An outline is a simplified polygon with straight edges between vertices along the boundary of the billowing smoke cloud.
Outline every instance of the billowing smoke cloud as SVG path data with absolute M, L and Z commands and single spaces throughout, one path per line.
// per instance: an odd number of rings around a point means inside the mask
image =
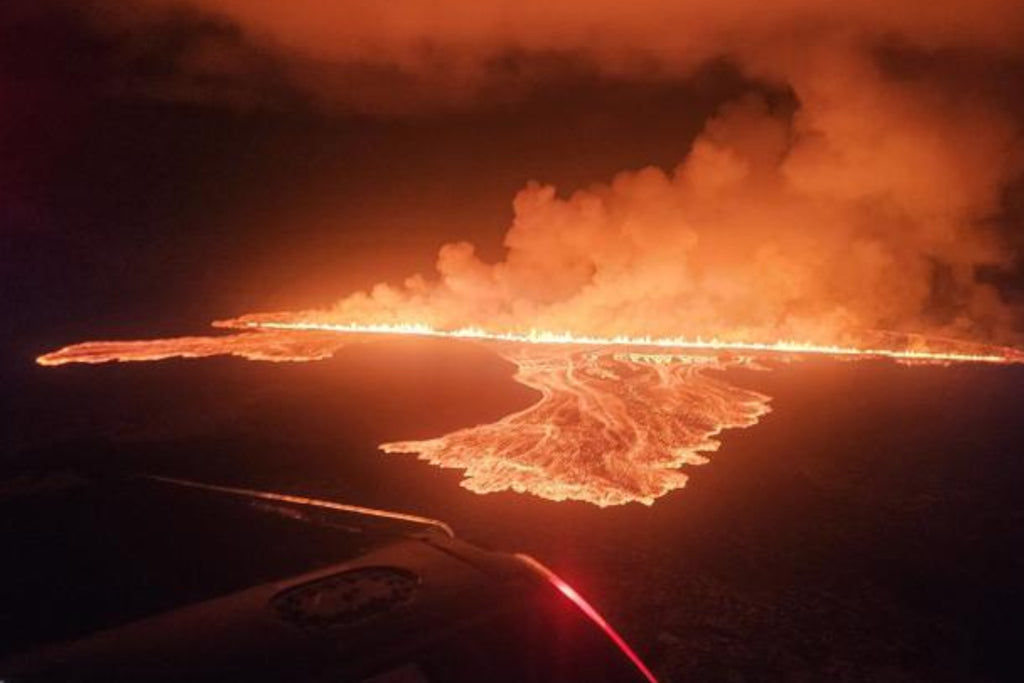
M 400 286 L 384 285 L 342 300 L 328 315 L 339 320 L 367 322 L 419 321 L 442 326 L 480 325 L 500 329 L 541 328 L 603 334 L 701 335 L 751 339 L 774 337 L 832 339 L 863 329 L 911 329 L 980 338 L 1006 334 L 1014 319 L 994 288 L 979 281 L 978 272 L 1011 264 L 997 222 L 1004 190 L 1021 171 L 1020 131 L 997 80 L 987 78 L 996 67 L 1022 59 L 1024 8 L 1017 0 L 940 1 L 756 2 L 641 0 L 634 2 L 427 2 L 194 0 L 189 6 L 238 28 L 237 41 L 275 53 L 290 83 L 326 101 L 356 103 L 440 98 L 459 103 L 548 76 L 545 56 L 565 56 L 610 78 L 681 79 L 710 59 L 728 58 L 752 79 L 793 94 L 788 105 L 753 94 L 721 108 L 676 168 L 624 171 L 609 182 L 561 197 L 555 188 L 532 182 L 518 194 L 503 261 L 485 264 L 467 243 L 448 244 L 439 251 L 436 276 L 411 278 Z M 237 68 L 237 63 L 211 43 L 188 55 L 189 69 Z M 149 23 L 183 0 L 148 0 L 149 11 L 132 19 Z
M 506 237 L 507 258 L 492 266 L 479 261 L 469 243 L 445 245 L 438 256 L 438 280 L 411 279 L 399 288 L 384 285 L 342 301 L 334 311 L 339 319 L 393 322 L 413 319 L 444 326 L 483 324 L 505 328 L 534 327 L 601 334 L 722 335 L 748 339 L 775 336 L 822 339 L 850 329 L 951 327 L 954 332 L 978 335 L 1006 322 L 995 291 L 974 281 L 976 268 L 1005 259 L 984 219 L 997 208 L 999 190 L 1015 166 L 1006 157 L 1013 140 L 1013 129 L 996 115 L 949 103 L 940 111 L 900 90 L 891 92 L 872 79 L 847 84 L 843 101 L 808 96 L 795 114 L 775 112 L 756 97 L 728 105 L 707 127 L 686 159 L 669 174 L 655 168 L 619 174 L 611 183 L 559 198 L 554 188 L 532 183 L 515 198 L 515 222 Z M 978 125 L 970 139 L 961 141 L 965 116 Z M 945 278 L 945 301 L 936 301 L 936 280 Z
M 389 3 L 370 0 L 269 2 L 262 0 L 83 0 L 74 6 L 90 5 L 98 27 L 137 38 L 134 49 L 151 57 L 176 55 L 185 76 L 182 87 L 227 89 L 229 97 L 259 81 L 274 88 L 281 78 L 324 101 L 362 108 L 394 108 L 438 101 L 462 103 L 483 97 L 502 97 L 536 81 L 556 76 L 569 59 L 579 67 L 622 79 L 681 78 L 713 58 L 731 58 L 752 75 L 788 83 L 792 66 L 806 63 L 809 54 L 848 49 L 868 51 L 889 43 L 922 53 L 944 51 L 979 53 L 994 59 L 1018 54 L 1024 35 L 1024 15 L 1017 0 L 850 0 L 840 3 L 800 0 L 765 3 L 754 0 L 636 0 L 627 4 L 614 0 L 487 0 L 395 0 Z

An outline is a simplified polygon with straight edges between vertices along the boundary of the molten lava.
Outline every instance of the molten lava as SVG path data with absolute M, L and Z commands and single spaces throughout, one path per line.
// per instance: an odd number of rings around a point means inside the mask
M 953 340 L 917 340 L 921 347 L 842 346 L 790 340 L 782 340 L 768 343 L 679 337 L 621 336 L 605 337 L 539 330 L 524 332 L 495 332 L 476 327 L 442 330 L 423 324 L 368 324 L 278 320 L 268 319 L 264 316 L 248 316 L 243 318 L 213 323 L 217 327 L 285 331 L 330 332 L 348 334 L 403 335 L 519 343 L 546 346 L 618 347 L 684 351 L 787 354 L 818 355 L 851 358 L 888 357 L 897 361 L 946 363 L 959 362 L 980 362 L 995 363 L 1024 362 L 1024 353 L 1010 348 L 989 346 Z
M 491 424 L 473 426 L 431 439 L 382 444 L 383 452 L 413 453 L 438 466 L 463 469 L 465 487 L 478 493 L 512 490 L 555 500 L 581 500 L 601 506 L 638 502 L 646 504 L 687 482 L 682 466 L 703 464 L 720 445 L 716 437 L 722 430 L 754 425 L 768 410 L 769 397 L 731 384 L 715 371 L 741 365 L 757 367 L 757 359 L 791 360 L 809 354 L 845 359 L 883 358 L 905 363 L 1015 363 L 1024 361 L 1024 354 L 1007 348 L 917 340 L 916 345 L 846 347 L 784 341 L 770 344 L 675 338 L 600 338 L 547 332 L 499 333 L 474 328 L 444 331 L 421 325 L 384 325 L 282 320 L 259 316 L 217 323 L 218 327 L 241 328 L 232 335 L 135 341 L 100 341 L 73 345 L 37 358 L 40 365 L 137 361 L 229 355 L 261 361 L 311 361 L 327 358 L 344 344 L 381 335 L 406 335 L 466 339 L 488 344 L 517 367 L 515 380 L 541 393 L 536 404 Z
M 107 341 L 87 342 L 66 347 L 36 359 L 40 365 L 57 366 L 69 363 L 97 364 L 112 361 L 154 361 L 175 358 L 200 358 L 222 355 L 237 356 L 248 360 L 277 362 L 321 360 L 330 357 L 341 344 L 336 334 L 305 334 L 286 331 L 257 331 L 223 336 L 196 336 L 149 340 Z
M 682 357 L 618 354 L 607 351 L 542 350 L 526 345 L 502 344 L 497 351 L 517 366 L 516 380 L 540 392 L 540 401 L 495 423 L 475 426 L 433 439 L 382 444 L 384 452 L 414 452 L 433 464 L 465 470 L 463 486 L 479 494 L 507 490 L 530 493 L 552 500 L 582 500 L 602 506 L 637 501 L 648 504 L 669 491 L 683 487 L 688 477 L 679 468 L 708 462 L 701 452 L 716 451 L 720 443 L 712 438 L 724 429 L 751 426 L 768 410 L 768 396 L 741 389 L 705 373 L 707 368 L 721 369 L 736 362 L 718 362 L 713 359 L 689 360 Z

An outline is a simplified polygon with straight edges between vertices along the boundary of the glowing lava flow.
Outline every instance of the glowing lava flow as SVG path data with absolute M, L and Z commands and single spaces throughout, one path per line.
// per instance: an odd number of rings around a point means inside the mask
M 498 333 L 473 328 L 445 331 L 422 325 L 342 324 L 252 316 L 215 324 L 240 331 L 222 336 L 188 337 L 142 341 L 101 341 L 73 345 L 37 358 L 40 365 L 137 361 L 229 355 L 260 361 L 311 361 L 327 358 L 347 343 L 381 335 L 455 338 L 486 343 L 517 366 L 515 380 L 541 393 L 536 404 L 493 423 L 474 426 L 431 439 L 382 444 L 384 452 L 411 452 L 438 466 L 463 469 L 465 487 L 479 494 L 507 490 L 529 493 L 551 500 L 579 500 L 603 506 L 637 501 L 646 504 L 687 482 L 681 467 L 708 462 L 704 454 L 718 449 L 717 434 L 726 429 L 753 426 L 768 410 L 769 397 L 731 385 L 718 371 L 762 358 L 792 359 L 804 354 L 851 360 L 882 358 L 904 363 L 1024 363 L 1024 354 L 1013 349 L 928 340 L 898 345 L 828 346 L 794 342 L 760 343 L 637 337 L 603 338 L 544 332 Z
M 149 340 L 95 341 L 72 345 L 38 357 L 36 363 L 46 366 L 57 366 L 72 363 L 98 364 L 112 361 L 131 362 L 154 361 L 175 358 L 202 358 L 221 355 L 237 356 L 248 360 L 277 362 L 322 360 L 329 357 L 343 344 L 336 334 L 322 334 L 282 331 L 254 331 L 237 334 L 220 336 L 196 336 Z
M 621 336 L 602 337 L 550 331 L 510 332 L 493 332 L 478 328 L 463 328 L 452 330 L 440 330 L 425 324 L 367 324 L 261 320 L 242 318 L 215 323 L 219 327 L 328 332 L 347 334 L 404 335 L 520 343 L 524 344 L 643 348 L 666 350 L 743 353 L 773 353 L 829 356 L 851 358 L 888 358 L 900 361 L 949 363 L 958 362 L 1005 363 L 1024 362 L 1024 353 L 1009 348 L 981 346 L 975 351 L 922 348 L 853 347 L 786 340 L 766 343 L 678 337 L 662 338 Z M 956 341 L 961 347 L 974 345 Z
M 531 493 L 552 500 L 581 500 L 603 506 L 637 501 L 648 504 L 669 491 L 683 487 L 688 477 L 678 468 L 708 462 L 700 453 L 717 450 L 719 443 L 712 438 L 724 429 L 754 425 L 768 410 L 768 397 L 705 375 L 703 367 L 724 368 L 725 364 L 709 359 L 688 361 L 680 358 L 579 351 L 539 352 L 523 345 L 499 348 L 499 354 L 517 364 L 516 380 L 542 393 L 539 402 L 498 422 L 464 429 L 434 439 L 383 444 L 384 452 L 414 452 L 435 465 L 464 469 L 463 486 L 479 494 L 507 490 Z

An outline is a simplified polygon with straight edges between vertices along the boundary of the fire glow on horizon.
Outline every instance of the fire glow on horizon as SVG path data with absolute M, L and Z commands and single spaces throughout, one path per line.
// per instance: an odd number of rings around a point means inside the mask
M 352 323 L 228 321 L 217 326 L 281 330 L 326 332 L 346 334 L 399 335 L 507 342 L 528 344 L 606 347 L 633 347 L 675 350 L 748 353 L 779 353 L 861 358 L 879 357 L 911 362 L 1000 363 L 1024 362 L 1024 353 L 1009 348 L 986 347 L 986 351 L 977 353 L 920 349 L 879 348 L 818 344 L 802 341 L 784 340 L 768 343 L 677 337 L 625 336 L 602 337 L 533 329 L 528 332 L 493 332 L 475 326 L 451 330 L 441 330 L 422 323 L 398 324 L 364 324 Z
M 564 117 L 562 104 L 548 111 L 542 136 L 512 135 L 522 178 L 497 260 L 467 240 L 441 244 L 432 270 L 349 293 L 322 310 L 250 315 L 219 323 L 224 335 L 78 343 L 38 357 L 39 365 L 233 356 L 258 361 L 297 362 L 325 360 L 345 345 L 385 336 L 461 339 L 486 345 L 517 366 L 515 380 L 540 392 L 538 403 L 492 424 L 469 427 L 437 438 L 384 445 L 466 473 L 463 485 L 476 492 L 511 490 L 605 505 L 652 501 L 685 483 L 682 466 L 703 463 L 723 430 L 754 425 L 768 410 L 769 397 L 735 386 L 717 369 L 807 358 L 893 362 L 909 365 L 1024 363 L 1020 349 L 951 340 L 1019 340 L 1021 310 L 999 292 L 998 282 L 1021 264 L 1010 200 L 1024 175 L 1024 139 L 1018 105 L 1005 95 L 1021 89 L 1011 64 L 1024 55 L 1024 5 L 1017 0 L 979 0 L 961 4 L 952 23 L 948 4 L 904 0 L 783 3 L 655 0 L 631 4 L 629 13 L 614 2 L 513 3 L 445 2 L 443 11 L 423 2 L 368 3 L 356 14 L 323 2 L 297 13 L 289 3 L 189 0 L 238 32 L 238 68 L 225 69 L 221 51 L 183 51 L 182 84 L 189 96 L 214 73 L 233 86 L 209 91 L 264 94 L 265 57 L 285 79 L 286 106 L 301 92 L 330 112 L 441 114 L 501 103 L 502 122 L 580 81 L 631 93 L 633 85 L 677 95 L 718 91 L 718 66 L 733 70 L 699 131 L 667 112 L 643 96 L 618 135 L 601 135 L 601 148 L 614 149 L 649 126 L 659 152 L 628 153 L 637 165 L 590 183 L 533 177 L 562 167 L 537 165 L 518 141 L 532 141 L 563 157 L 549 139 L 572 131 L 588 151 L 604 111 L 583 97 L 586 118 Z M 164 23 L 165 3 L 111 2 L 101 4 L 104 26 L 122 4 L 142 47 L 160 43 L 149 32 Z M 477 159 L 497 153 L 474 134 L 453 146 L 432 127 L 422 129 L 436 144 L 431 157 L 474 160 L 462 172 L 483 178 L 487 172 Z M 445 183 L 445 201 L 475 191 L 460 174 L 444 175 L 431 163 L 422 168 L 434 177 L 398 174 L 431 195 L 434 181 Z M 452 234 L 458 219 L 441 212 L 417 224 Z M 369 186 L 399 219 L 411 203 L 388 201 L 387 188 Z M 422 154 L 412 146 L 383 169 Z M 300 212 L 282 224 L 290 238 Z M 243 66 L 262 50 L 267 54 L 252 69 Z M 923 336 L 861 330 L 916 330 Z M 686 149 L 679 159 L 664 157 L 670 149 Z
M 738 366 L 765 369 L 764 360 L 792 360 L 809 356 L 849 360 L 887 360 L 909 365 L 966 363 L 1007 364 L 1024 362 L 1024 353 L 1010 348 L 950 342 L 919 342 L 917 348 L 836 346 L 786 341 L 771 343 L 619 336 L 606 338 L 553 332 L 507 333 L 475 328 L 442 330 L 423 324 L 360 324 L 254 316 L 214 323 L 218 327 L 236 330 L 234 334 L 133 341 L 85 342 L 38 357 L 41 366 L 234 355 L 248 360 L 305 362 L 327 359 L 347 344 L 388 336 L 464 340 L 484 344 L 516 366 L 515 381 L 539 392 L 537 403 L 492 423 L 472 426 L 426 440 L 384 443 L 379 448 L 386 453 L 413 453 L 435 465 L 464 471 L 463 487 L 480 494 L 506 490 L 528 493 L 550 500 L 579 500 L 602 506 L 639 502 L 649 505 L 668 492 L 684 487 L 688 478 L 682 468 L 704 464 L 720 444 L 718 437 L 723 430 L 753 426 L 770 411 L 768 395 L 738 387 L 714 371 Z

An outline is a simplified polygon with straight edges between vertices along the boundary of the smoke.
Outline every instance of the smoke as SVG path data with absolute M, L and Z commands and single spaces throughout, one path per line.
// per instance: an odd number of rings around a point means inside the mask
M 790 65 L 801 62 L 816 47 L 870 51 L 882 45 L 899 44 L 918 53 L 953 51 L 999 59 L 1018 55 L 1024 34 L 1024 14 L 1017 0 L 852 0 L 824 5 L 816 0 L 785 0 L 768 4 L 749 0 L 638 0 L 625 4 L 615 0 L 488 0 L 396 0 L 384 3 L 373 0 L 300 0 L 285 3 L 262 0 L 82 0 L 71 3 L 76 9 L 88 5 L 95 26 L 131 43 L 135 61 L 174 58 L 178 61 L 177 81 L 164 72 L 165 87 L 202 90 L 207 97 L 224 90 L 228 98 L 280 89 L 283 81 L 320 101 L 366 110 L 387 110 L 515 96 L 530 85 L 582 69 L 614 78 L 653 80 L 684 78 L 711 59 L 730 58 L 752 75 L 786 84 Z
M 680 80 L 711 59 L 729 59 L 757 84 L 745 98 L 723 105 L 675 168 L 623 171 L 610 181 L 565 196 L 546 184 L 531 181 L 514 199 L 514 221 L 505 238 L 506 256 L 496 264 L 482 261 L 469 243 L 446 244 L 438 253 L 437 273 L 346 297 L 330 311 L 299 315 L 362 322 L 409 322 L 522 330 L 530 327 L 600 334 L 700 335 L 753 340 L 781 337 L 831 341 L 867 329 L 915 330 L 972 338 L 1006 338 L 1016 316 L 979 274 L 1013 265 L 1000 217 L 1004 192 L 1022 169 L 1020 129 L 998 69 L 1019 62 L 1024 41 L 1024 7 L 1016 0 L 810 2 L 643 1 L 533 2 L 254 2 L 250 0 L 149 0 L 128 13 L 106 7 L 97 22 L 139 32 L 184 6 L 236 28 L 231 43 L 274 55 L 288 83 L 324 102 L 362 108 L 421 105 L 429 101 L 463 105 L 551 78 L 565 59 L 614 79 Z M 186 73 L 221 68 L 248 77 L 236 58 L 208 42 L 183 56 Z M 767 90 L 788 92 L 790 98 L 765 97 Z

